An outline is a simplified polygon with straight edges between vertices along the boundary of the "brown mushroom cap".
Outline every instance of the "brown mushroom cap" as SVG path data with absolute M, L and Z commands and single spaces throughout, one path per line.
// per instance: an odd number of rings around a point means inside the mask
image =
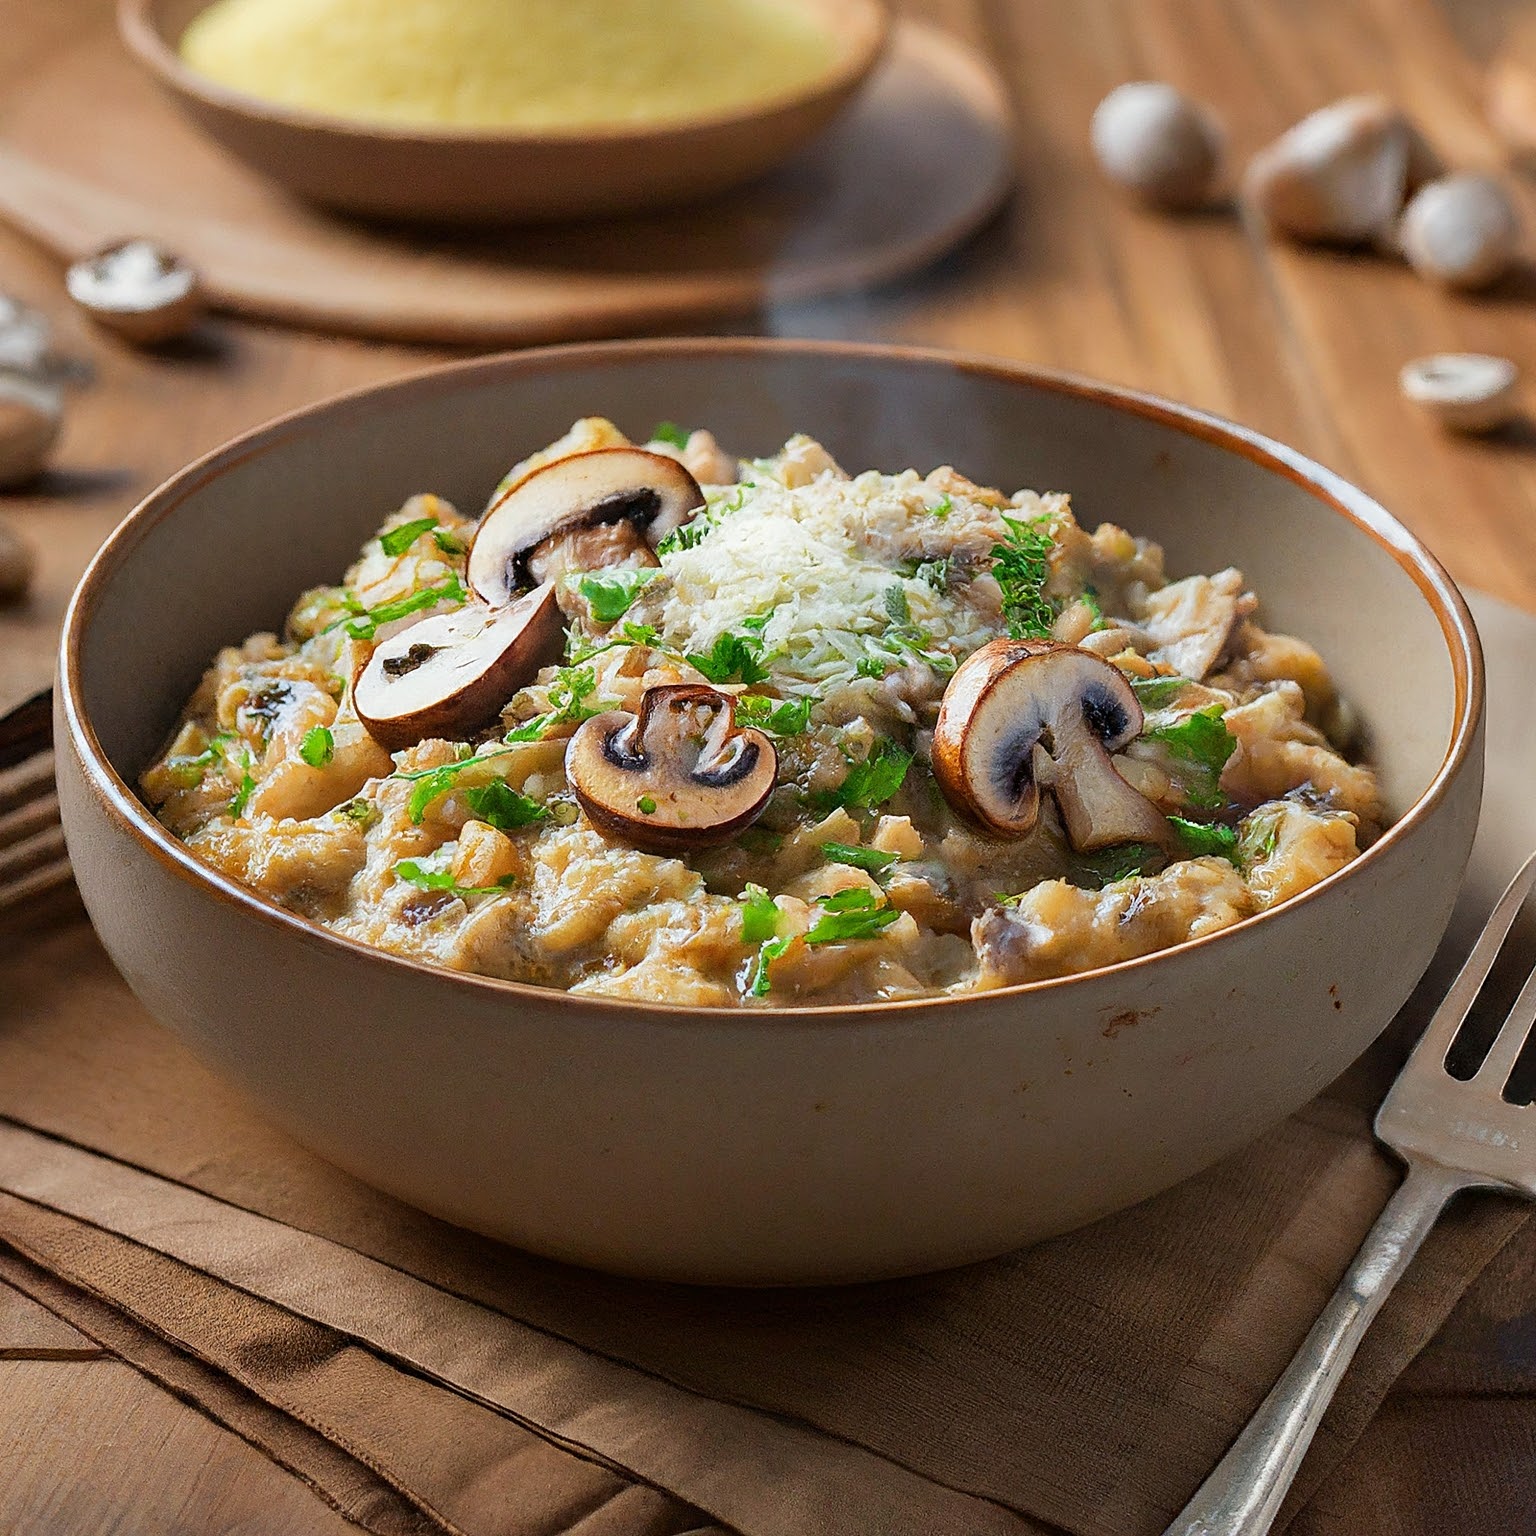
M 477 604 L 422 620 L 379 644 L 355 681 L 352 698 L 360 720 L 379 744 L 394 751 L 432 736 L 458 740 L 493 719 L 514 692 L 529 682 L 543 664 L 559 659 L 565 632 L 552 585 L 546 583 L 505 608 L 493 609 Z
M 1131 841 L 1165 844 L 1169 835 L 1166 817 L 1117 773 L 1108 755 L 1129 743 L 1140 732 L 1144 714 L 1128 681 L 1114 665 L 1078 647 L 1047 641 L 997 639 L 980 648 L 958 670 L 946 689 L 934 733 L 931 766 L 949 803 L 992 832 L 1009 837 L 1025 836 L 1037 824 L 1041 789 L 1054 794 L 1073 849 L 1083 852 Z
M 638 715 L 623 711 L 608 712 L 584 723 L 570 739 L 565 758 L 566 777 L 591 820 L 603 830 L 639 848 L 663 853 L 719 845 L 756 819 L 774 788 L 778 762 L 773 744 L 761 730 L 736 728 L 733 697 L 702 684 L 656 686 L 645 692 Z
M 675 459 L 633 447 L 599 449 L 558 459 L 539 468 L 511 486 L 485 513 L 468 553 L 468 584 L 493 607 L 508 601 L 528 577 L 530 561 L 549 542 L 604 525 L 624 525 L 634 533 L 623 545 L 650 548 L 689 519 L 706 500 L 693 476 Z

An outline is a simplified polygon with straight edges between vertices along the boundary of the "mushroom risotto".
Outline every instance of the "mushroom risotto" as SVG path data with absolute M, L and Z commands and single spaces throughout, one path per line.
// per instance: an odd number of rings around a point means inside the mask
M 660 427 L 641 448 L 603 419 L 589 419 L 509 472 L 477 522 L 434 496 L 417 496 L 385 520 L 340 584 L 303 594 L 279 636 L 265 632 L 219 654 L 141 788 L 163 823 L 203 859 L 261 894 L 349 938 L 446 967 L 583 993 L 684 1005 L 841 1004 L 988 989 L 1099 968 L 1216 931 L 1293 896 L 1347 863 L 1379 832 L 1383 816 L 1373 771 L 1350 758 L 1351 716 L 1310 644 L 1260 627 L 1255 596 L 1237 569 L 1168 581 L 1159 548 L 1113 524 L 1079 528 L 1065 496 L 984 489 L 954 470 L 847 473 L 808 436 L 766 460 L 735 461 L 706 432 Z

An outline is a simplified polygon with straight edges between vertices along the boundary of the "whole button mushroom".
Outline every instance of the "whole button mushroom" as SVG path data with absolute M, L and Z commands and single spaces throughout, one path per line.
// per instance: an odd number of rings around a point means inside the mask
M 379 645 L 356 679 L 352 698 L 360 721 L 376 741 L 392 752 L 432 736 L 459 740 L 494 719 L 509 697 L 534 677 L 541 666 L 557 661 L 563 648 L 564 627 L 552 584 L 547 583 L 496 610 L 478 603 L 419 621 Z
M 137 239 L 113 244 L 69 266 L 65 279 L 68 295 L 99 324 L 137 345 L 153 346 L 184 334 L 200 320 L 206 309 L 196 271 L 181 258 L 147 240 Z
M 0 489 L 18 486 L 36 477 L 44 467 L 49 453 L 59 434 L 62 418 L 62 394 L 58 386 L 16 373 L 0 371 Z
M 1029 834 L 1038 822 L 1042 790 L 1053 794 L 1071 846 L 1082 853 L 1126 842 L 1167 843 L 1170 828 L 1163 814 L 1118 774 L 1109 756 L 1139 735 L 1144 714 L 1128 681 L 1115 666 L 1090 652 L 1059 642 L 997 639 L 978 649 L 957 671 L 945 691 L 933 737 L 931 765 L 940 788 L 952 806 L 998 836 L 1014 838 Z
M 618 566 L 656 566 L 655 545 L 690 519 L 706 500 L 696 480 L 677 459 L 641 449 L 624 447 L 599 449 L 558 459 L 535 470 L 506 490 L 485 513 L 468 552 L 467 575 L 470 586 L 493 607 L 505 603 L 526 581 L 556 581 L 566 573 Z
M 1399 110 L 1379 95 L 1346 98 L 1309 115 L 1252 158 L 1243 176 L 1243 196 L 1270 229 L 1297 240 L 1349 244 L 1385 237 L 1404 200 L 1411 158 L 1426 151 Z
M 1220 177 L 1223 158 L 1223 134 L 1215 118 L 1207 109 L 1164 82 L 1142 81 L 1120 85 L 1100 102 L 1091 121 L 1090 138 L 1095 157 L 1107 177 L 1153 206 L 1173 210 L 1195 207 L 1209 199 Z
M 1444 177 L 1427 183 L 1409 201 L 1399 224 L 1398 243 L 1406 259 L 1421 276 L 1451 289 L 1469 290 L 1485 287 L 1501 278 L 1514 263 L 1520 240 L 1520 222 L 1507 192 L 1495 181 L 1487 177 L 1461 174 Z
M 734 698 L 706 685 L 683 684 L 652 687 L 643 695 L 638 713 L 611 711 L 584 722 L 570 739 L 565 756 L 566 777 L 589 818 L 602 830 L 635 847 L 663 854 L 720 845 L 758 818 L 774 789 L 778 759 L 771 741 L 761 730 L 736 728 Z
M 1515 415 L 1519 373 L 1513 361 L 1492 355 L 1462 353 L 1432 355 L 1405 364 L 1399 375 L 1400 388 L 1405 397 L 1422 407 L 1438 424 L 1451 431 L 1472 434 L 1491 432 L 1508 423 Z

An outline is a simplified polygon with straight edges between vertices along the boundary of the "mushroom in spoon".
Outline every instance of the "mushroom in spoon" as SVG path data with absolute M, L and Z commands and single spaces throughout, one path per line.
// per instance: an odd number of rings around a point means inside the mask
M 1042 789 L 1054 794 L 1071 846 L 1081 853 L 1131 841 L 1165 844 L 1169 835 L 1166 818 L 1116 772 L 1109 754 L 1130 742 L 1140 731 L 1144 714 L 1127 679 L 1115 666 L 1090 652 L 1057 642 L 997 639 L 980 648 L 959 668 L 945 692 L 933 738 L 932 764 L 935 777 L 951 805 L 994 833 L 1015 838 L 1029 833 L 1037 823 Z
M 758 817 L 774 788 L 778 760 L 770 739 L 759 730 L 736 727 L 733 697 L 703 684 L 655 686 L 644 693 L 638 714 L 621 711 L 608 712 L 584 723 L 570 739 L 565 758 L 566 777 L 591 820 L 601 829 L 637 847 L 662 853 L 722 844 Z
M 547 582 L 503 608 L 493 609 L 477 604 L 422 620 L 380 644 L 356 679 L 352 697 L 359 719 L 376 741 L 393 751 L 433 736 L 459 740 L 491 720 L 516 690 L 527 683 L 543 665 L 559 658 L 565 632 L 552 585 Z
M 467 575 L 470 586 L 493 607 L 506 603 L 528 581 L 556 581 L 568 571 L 585 571 L 617 566 L 656 566 L 655 545 L 688 520 L 706 501 L 692 474 L 676 459 L 634 448 L 608 448 L 572 455 L 542 466 L 511 486 L 484 514 L 468 555 Z

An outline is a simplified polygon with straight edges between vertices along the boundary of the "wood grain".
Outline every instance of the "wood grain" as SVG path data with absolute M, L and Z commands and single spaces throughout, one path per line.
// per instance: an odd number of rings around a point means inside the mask
M 85 1360 L 102 1358 L 104 1351 L 69 1323 L 7 1283 L 0 1281 L 0 1362 L 16 1360 Z
M 1536 611 L 1536 429 L 1526 425 L 1485 444 L 1445 440 L 1397 399 L 1396 367 L 1415 352 L 1468 346 L 1500 351 L 1536 368 L 1536 282 L 1527 275 L 1480 300 L 1443 296 L 1386 261 L 1270 247 L 1229 212 L 1167 220 L 1127 205 L 1097 178 L 1086 150 L 1086 122 L 1097 97 L 1124 78 L 1158 74 L 1199 93 L 1227 118 L 1237 161 L 1301 113 L 1348 89 L 1388 88 L 1456 161 L 1485 166 L 1496 153 L 1477 111 L 1480 70 L 1521 0 L 1136 0 L 908 0 L 904 6 L 984 48 L 1005 75 L 1016 112 L 1021 191 L 1000 221 L 924 277 L 848 299 L 771 305 L 752 324 L 768 332 L 912 340 L 1007 355 L 1172 394 L 1250 423 L 1319 456 L 1372 491 L 1430 542 L 1458 578 Z M 446 355 L 219 321 L 172 353 L 137 355 L 88 330 L 62 299 L 54 260 L 0 232 L 0 287 L 43 305 L 58 323 L 63 348 L 90 361 L 96 378 L 71 395 L 64 437 L 51 473 L 23 495 L 0 495 L 0 511 L 41 546 L 41 571 L 31 601 L 0 613 L 0 709 L 20 701 L 51 675 L 54 635 L 69 591 L 91 553 L 125 510 L 165 475 L 227 437 L 280 412 Z M 241 1442 L 114 1362 L 0 1361 L 0 1531 L 141 1532 L 342 1529 L 325 1506 Z M 1479 1488 L 1475 1446 L 1451 1461 L 1435 1454 L 1444 1431 L 1414 1409 L 1382 1423 L 1393 1450 L 1373 1461 L 1370 1438 L 1336 1477 L 1311 1529 L 1361 1536 L 1422 1529 L 1462 1508 L 1489 1514 L 1480 1528 L 1514 1535 Z M 0 0 L 0 47 L 21 71 L 55 55 L 71 34 L 70 7 Z M 1379 1500 L 1383 1468 L 1415 1455 L 1435 1469 L 1434 1489 Z M 1529 1453 L 1531 1407 L 1509 1398 L 1507 1442 Z

